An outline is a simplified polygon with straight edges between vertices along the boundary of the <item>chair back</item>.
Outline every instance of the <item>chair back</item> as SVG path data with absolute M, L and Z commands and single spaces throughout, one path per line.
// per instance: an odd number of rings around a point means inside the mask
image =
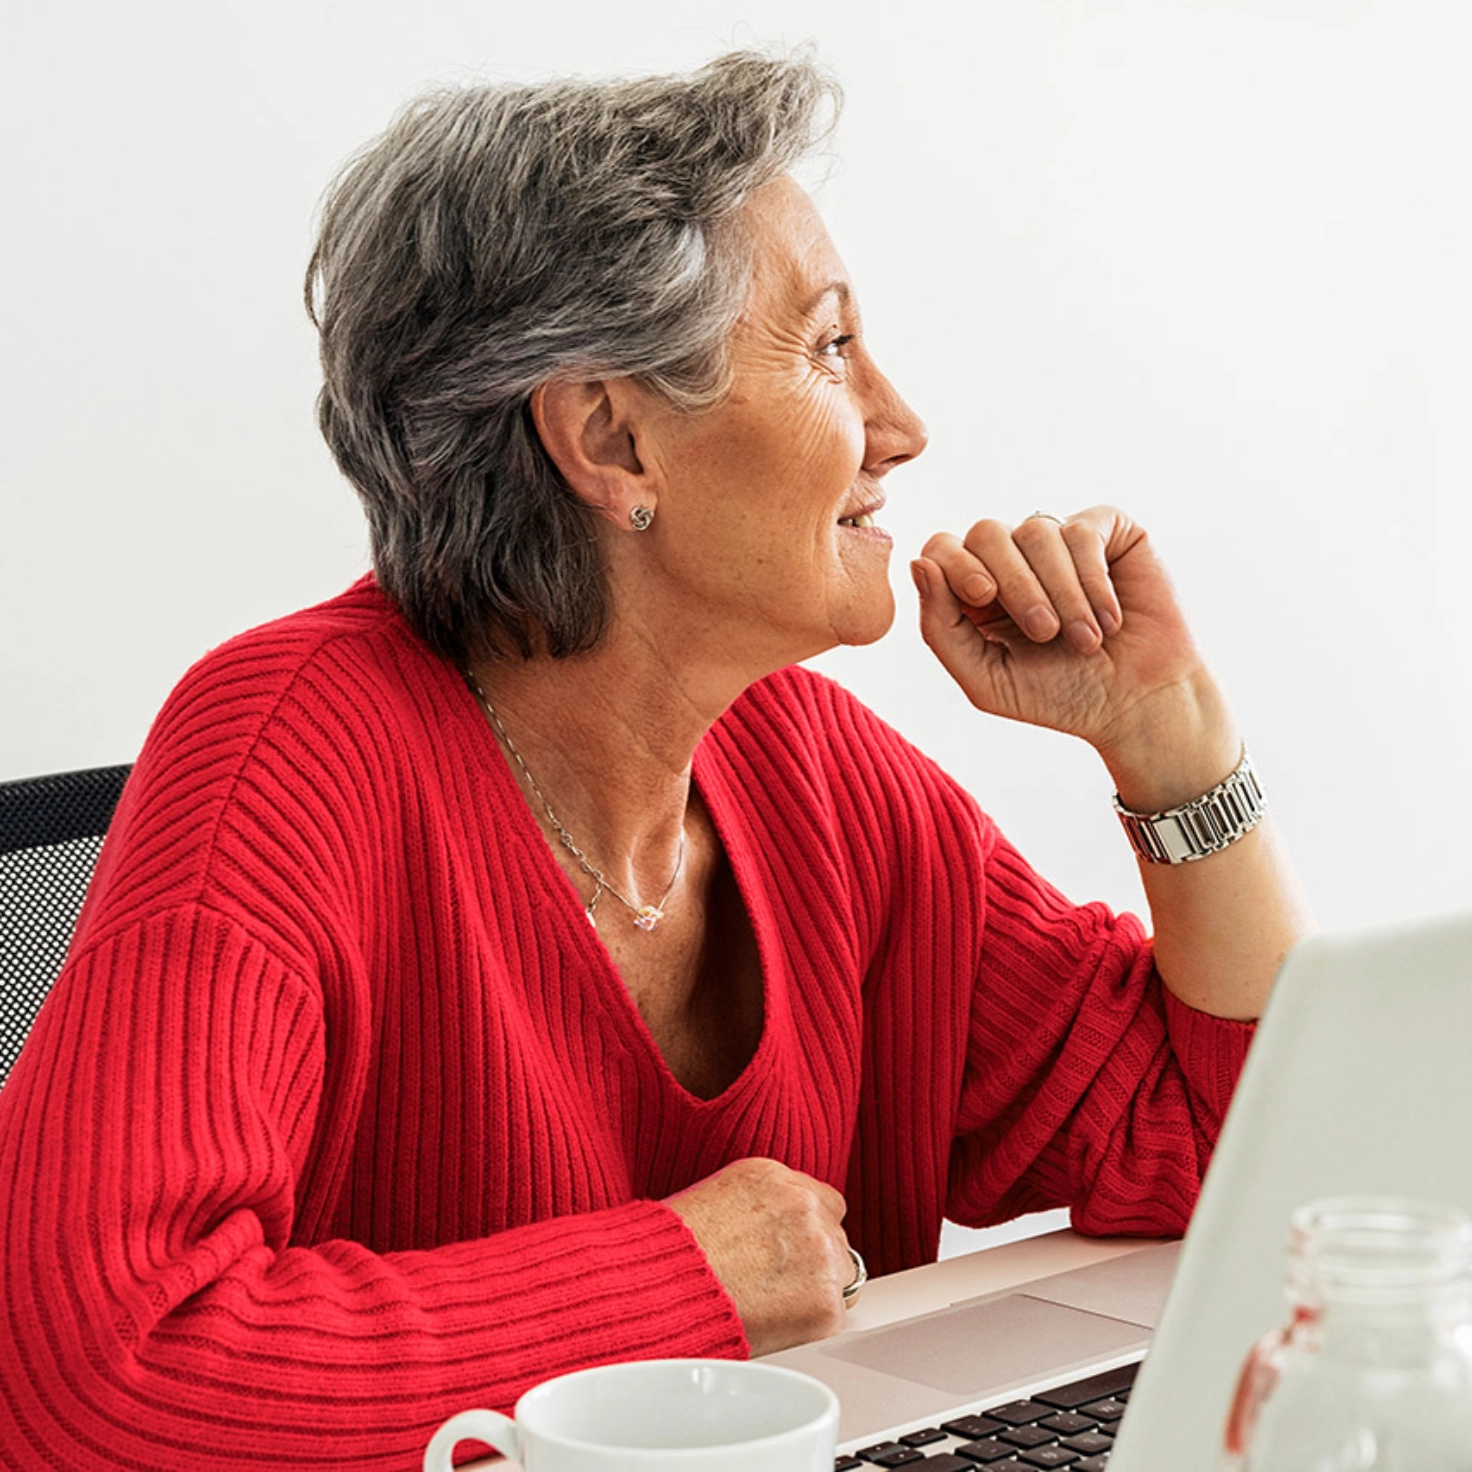
M 0 782 L 0 1086 L 8 1075 L 50 987 L 61 970 L 101 845 L 131 766 L 123 765 Z

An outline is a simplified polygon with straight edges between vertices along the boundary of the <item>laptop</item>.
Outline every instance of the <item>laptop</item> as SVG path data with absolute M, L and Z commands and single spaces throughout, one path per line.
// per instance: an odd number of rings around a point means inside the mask
M 832 1385 L 843 1407 L 839 1465 L 863 1450 L 862 1466 L 913 1466 L 916 1472 L 953 1472 L 961 1466 L 1070 1466 L 1077 1472 L 1143 1472 L 1215 1466 L 1230 1397 L 1244 1356 L 1260 1334 L 1283 1322 L 1287 1231 L 1291 1210 L 1310 1199 L 1335 1194 L 1392 1193 L 1451 1202 L 1472 1211 L 1472 1151 L 1463 1142 L 1472 1122 L 1472 913 L 1304 940 L 1287 959 L 1254 1042 L 1184 1244 L 1160 1244 L 873 1330 L 856 1331 L 769 1357 Z M 996 1462 L 974 1459 L 993 1441 L 1001 1447 Z

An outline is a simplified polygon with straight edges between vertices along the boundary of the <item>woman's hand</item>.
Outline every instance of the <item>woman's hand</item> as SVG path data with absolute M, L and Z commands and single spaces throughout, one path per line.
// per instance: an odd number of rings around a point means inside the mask
M 1125 801 L 1142 810 L 1157 810 L 1203 793 L 1235 768 L 1241 743 L 1224 700 L 1191 637 L 1170 580 L 1142 528 L 1118 509 L 1102 505 L 1060 521 L 1036 514 L 1014 528 L 993 520 L 979 521 L 962 539 L 944 532 L 931 538 L 912 567 L 921 596 L 922 636 L 974 705 L 984 711 L 1077 735 L 1100 751 Z
M 843 1290 L 855 1277 L 841 1221 L 847 1205 L 834 1188 L 769 1159 L 746 1158 L 736 1161 L 666 1201 L 693 1233 L 741 1317 L 754 1356 L 835 1334 L 844 1323 Z
M 981 520 L 961 539 L 945 533 L 932 537 L 913 566 L 921 598 L 921 628 L 926 641 L 975 706 L 985 711 L 1078 735 L 1099 750 L 1126 807 L 1155 813 L 1203 795 L 1236 768 L 1243 746 L 1229 706 L 1194 645 L 1169 579 L 1142 529 L 1114 507 L 1096 507 L 1061 522 L 1035 514 L 1016 528 Z M 1219 1016 L 1244 1019 L 1259 1016 L 1287 948 L 1312 927 L 1309 911 L 1269 815 L 1251 834 L 1197 864 L 1140 866 L 1154 927 L 1155 958 L 1162 979 L 1184 1002 Z

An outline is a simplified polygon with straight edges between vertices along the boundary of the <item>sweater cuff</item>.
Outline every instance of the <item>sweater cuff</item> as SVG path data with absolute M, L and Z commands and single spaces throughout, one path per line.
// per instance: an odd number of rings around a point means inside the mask
M 554 1306 L 563 1312 L 563 1331 L 555 1336 L 566 1347 L 566 1330 L 586 1315 L 583 1331 L 606 1335 L 618 1344 L 617 1358 L 743 1356 L 750 1352 L 740 1317 L 694 1235 L 679 1214 L 658 1200 L 635 1200 L 630 1203 L 520 1227 L 510 1234 L 522 1246 L 513 1270 L 525 1293 L 539 1297 L 538 1312 Z
M 683 1352 L 699 1356 L 748 1358 L 751 1350 L 742 1321 L 733 1301 L 715 1273 L 697 1239 L 682 1217 L 662 1202 L 650 1201 L 637 1204 L 648 1207 L 660 1223 L 659 1236 L 662 1243 L 669 1237 L 668 1261 L 670 1273 L 688 1281 L 688 1299 L 704 1329 L 699 1332 L 705 1347 Z
M 1256 1023 L 1223 1018 L 1195 1009 L 1179 999 L 1166 987 L 1162 987 L 1165 997 L 1166 1024 L 1172 1048 L 1192 1091 L 1218 1126 L 1225 1115 L 1255 1032 Z
M 455 1281 L 441 1326 L 453 1341 L 466 1334 L 487 1374 L 477 1392 L 498 1408 L 507 1409 L 526 1389 L 556 1375 L 600 1363 L 653 1358 L 745 1358 L 750 1348 L 734 1305 L 685 1222 L 661 1202 L 644 1200 L 583 1214 L 546 1220 L 475 1242 L 460 1243 L 409 1258 L 433 1273 L 442 1294 Z

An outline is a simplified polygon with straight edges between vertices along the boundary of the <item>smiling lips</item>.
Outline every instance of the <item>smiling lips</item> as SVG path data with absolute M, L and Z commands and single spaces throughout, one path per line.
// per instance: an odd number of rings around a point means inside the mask
M 884 509 L 886 498 L 881 494 L 863 503 L 855 510 L 839 518 L 838 525 L 849 528 L 866 530 L 879 528 L 875 517 Z

